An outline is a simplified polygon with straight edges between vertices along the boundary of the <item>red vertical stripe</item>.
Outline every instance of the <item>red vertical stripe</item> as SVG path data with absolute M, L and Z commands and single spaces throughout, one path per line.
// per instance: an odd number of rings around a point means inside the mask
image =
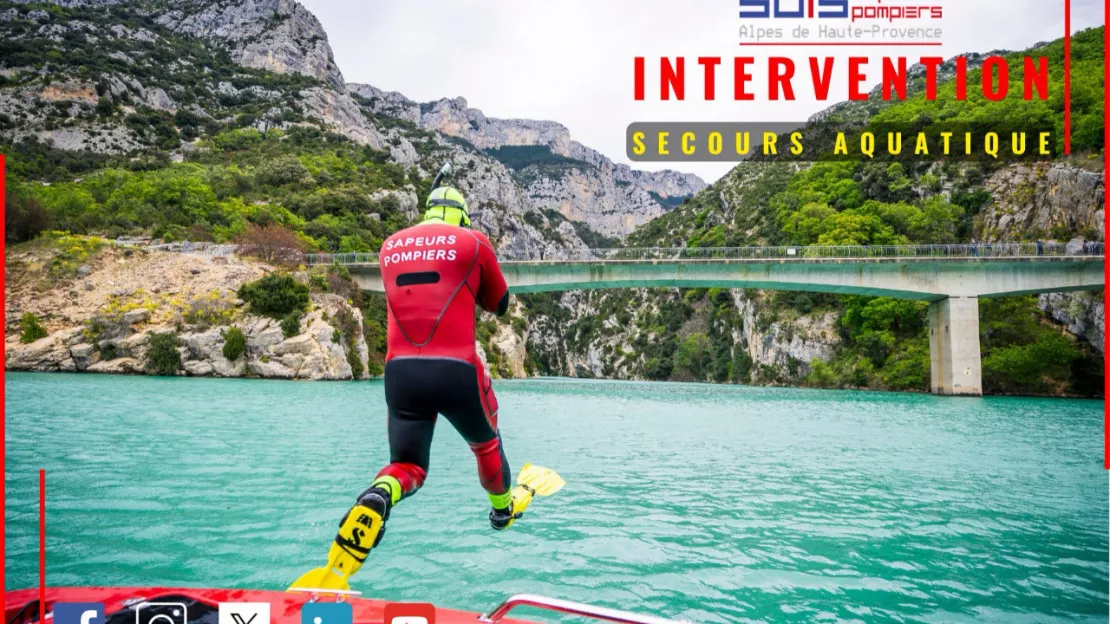
M 46 525 L 45 508 L 45 470 L 40 468 L 39 475 L 39 587 L 39 609 L 40 613 L 39 622 L 44 624 L 46 617 L 46 574 L 45 529 Z
M 6 508 L 4 479 L 0 477 L 0 613 L 6 613 L 6 599 L 4 571 L 4 566 L 2 562 L 6 560 L 5 522 Z M 6 474 L 4 453 L 5 445 L 4 421 L 6 416 L 5 412 L 4 387 L 4 369 L 0 366 L 0 476 Z M 6 232 L 5 219 L 5 199 L 6 195 L 4 174 L 5 162 L 5 155 L 0 153 L 0 228 Z M 0 303 L 4 303 L 4 271 L 0 269 Z M 6 327 L 5 306 L 0 304 L 0 327 Z M 5 258 L 4 236 L 0 236 L 0 258 Z M 4 341 L 0 339 L 0 359 L 4 359 Z
M 1064 17 L 1065 25 L 1064 48 L 1064 154 L 1068 156 L 1071 152 L 1071 33 L 1071 0 L 1064 0 Z
M 1110 170 L 1108 170 L 1106 161 L 1107 147 L 1110 147 L 1110 29 L 1104 29 L 1104 170 L 1104 188 L 1110 189 Z M 1110 469 L 1110 408 L 1104 400 L 1104 465 L 1106 469 Z M 1110 399 L 1110 352 L 1106 351 L 1104 343 L 1104 392 L 1106 397 Z M 1105 0 L 1104 15 L 1104 24 L 1110 24 L 1110 0 Z M 1110 223 L 1104 223 L 1104 241 L 1110 241 Z M 1104 193 L 1104 209 L 1110 213 L 1110 194 Z M 1110 264 L 1104 263 L 1105 280 L 1110 283 Z M 1110 290 L 1104 290 L 1105 305 L 1110 308 Z

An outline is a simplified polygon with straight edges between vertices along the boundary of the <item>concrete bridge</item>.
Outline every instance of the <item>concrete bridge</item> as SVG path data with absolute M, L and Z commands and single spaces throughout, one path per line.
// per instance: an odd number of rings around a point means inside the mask
M 683 287 L 747 288 L 880 296 L 929 302 L 931 388 L 936 394 L 980 396 L 982 392 L 978 299 L 1055 292 L 1102 290 L 1104 286 L 1104 246 L 1099 242 L 1069 249 L 1063 244 L 1003 244 L 827 247 L 775 247 L 581 250 L 551 258 L 502 258 L 502 267 L 512 292 L 521 293 L 587 289 Z M 344 264 L 364 290 L 383 292 L 377 254 L 308 255 L 309 264 Z

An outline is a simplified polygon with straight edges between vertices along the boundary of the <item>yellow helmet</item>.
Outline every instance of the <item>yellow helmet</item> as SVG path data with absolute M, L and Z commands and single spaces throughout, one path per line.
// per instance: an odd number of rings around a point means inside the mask
M 424 217 L 424 222 L 439 221 L 453 225 L 469 227 L 470 223 L 468 209 L 465 198 L 457 189 L 450 187 L 438 187 L 431 192 L 426 203 L 426 211 Z

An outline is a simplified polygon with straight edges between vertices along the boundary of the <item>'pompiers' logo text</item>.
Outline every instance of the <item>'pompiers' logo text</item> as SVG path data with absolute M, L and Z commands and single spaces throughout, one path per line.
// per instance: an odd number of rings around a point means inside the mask
M 874 20 L 893 21 L 903 19 L 943 19 L 943 7 L 939 5 L 901 4 L 883 4 L 883 0 L 858 0 L 854 2 L 847 0 L 739 0 L 740 19 L 764 19 L 768 18 L 797 19 L 817 18 L 824 19 L 848 19 L 852 22 Z

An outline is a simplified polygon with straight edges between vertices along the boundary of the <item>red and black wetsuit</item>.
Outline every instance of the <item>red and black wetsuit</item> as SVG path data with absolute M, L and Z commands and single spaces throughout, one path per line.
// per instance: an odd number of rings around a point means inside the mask
M 388 310 L 388 349 L 384 373 L 391 461 L 378 475 L 398 479 L 404 497 L 412 494 L 424 483 L 437 414 L 444 415 L 469 444 L 477 459 L 482 486 L 491 494 L 505 494 L 511 485 L 511 474 L 497 428 L 497 401 L 475 348 L 475 305 L 502 316 L 508 307 L 508 290 L 491 242 L 481 233 L 444 223 L 427 222 L 395 233 L 382 244 L 380 263 Z

